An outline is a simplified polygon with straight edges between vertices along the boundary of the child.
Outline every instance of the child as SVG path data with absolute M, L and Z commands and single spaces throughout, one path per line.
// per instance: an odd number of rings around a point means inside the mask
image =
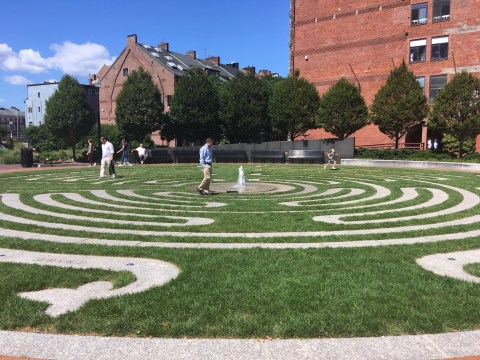
M 125 166 L 128 164 L 129 166 L 133 166 L 129 163 L 128 159 L 129 145 L 124 138 L 122 141 L 122 148 L 116 153 L 122 153 L 122 158 L 121 162 L 119 166 Z
M 336 161 L 335 159 L 336 153 L 334 148 L 333 147 L 329 153 L 327 153 L 328 160 L 325 166 L 324 165 L 324 169 L 325 171 L 328 166 L 328 165 L 332 164 L 332 169 L 335 170 L 336 170 L 335 164 L 336 166 Z
M 90 163 L 88 167 L 96 166 L 96 163 L 93 162 L 93 143 L 92 139 L 88 139 L 88 142 L 87 157 Z

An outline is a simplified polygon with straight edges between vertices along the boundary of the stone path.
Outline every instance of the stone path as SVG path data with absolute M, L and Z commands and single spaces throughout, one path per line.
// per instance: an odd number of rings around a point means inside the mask
M 47 302 L 51 304 L 46 310 L 47 314 L 55 317 L 71 311 L 77 310 L 87 301 L 93 299 L 103 299 L 121 295 L 137 293 L 166 283 L 177 277 L 180 271 L 176 266 L 166 262 L 152 259 L 130 258 L 97 256 L 75 255 L 55 254 L 6 249 L 0 248 L 0 263 L 32 264 L 65 268 L 86 269 L 103 269 L 115 271 L 130 271 L 137 277 L 135 281 L 121 288 L 112 289 L 112 283 L 104 281 L 99 281 L 86 284 L 76 289 L 51 289 L 39 291 L 20 293 L 19 296 L 33 300 Z
M 42 208 L 35 207 L 34 202 L 24 203 L 18 194 L 8 193 L 0 195 L 3 206 L 16 210 L 15 214 L 0 211 L 0 219 L 13 224 L 31 225 L 41 229 L 57 229 L 88 232 L 94 237 L 52 235 L 45 231 L 13 230 L 0 227 L 1 236 L 7 237 L 64 243 L 95 244 L 109 246 L 211 249 L 247 249 L 258 248 L 273 249 L 348 248 L 385 246 L 460 240 L 480 236 L 480 229 L 427 236 L 412 236 L 414 231 L 455 227 L 480 223 L 480 215 L 468 211 L 480 204 L 480 198 L 476 193 L 457 187 L 434 182 L 449 179 L 420 177 L 404 179 L 418 182 L 419 186 L 404 187 L 394 195 L 387 185 L 397 179 L 383 179 L 379 182 L 361 178 L 339 181 L 320 182 L 282 179 L 280 184 L 270 184 L 263 187 L 279 205 L 294 206 L 299 210 L 286 212 L 304 213 L 313 220 L 344 225 L 344 230 L 320 231 L 204 233 L 193 230 L 195 226 L 212 224 L 213 218 L 189 216 L 193 213 L 238 213 L 227 203 L 200 201 L 189 193 L 163 191 L 152 193 L 152 197 L 138 194 L 134 190 L 119 188 L 116 192 L 100 190 L 33 195 L 32 199 L 41 204 Z M 480 331 L 432 335 L 371 338 L 288 340 L 205 340 L 113 338 L 8 332 L 0 332 L 0 354 L 61 359 L 154 359 L 163 358 L 186 359 L 440 359 L 480 354 Z M 111 290 L 111 283 L 95 282 L 76 289 L 54 289 L 22 294 L 36 300 L 48 300 L 52 305 L 48 311 L 53 316 L 76 309 L 94 296 L 114 296 L 116 290 Z M 480 283 L 480 279 L 463 271 L 464 264 L 480 262 L 480 249 L 449 254 L 431 255 L 418 260 L 419 265 L 437 274 Z M 17 259 L 20 264 L 35 260 L 38 264 L 61 266 L 72 261 L 100 268 L 100 256 L 90 262 L 63 258 L 73 255 L 44 254 L 0 249 L 0 262 Z M 181 242 L 154 242 L 134 240 L 134 235 L 209 238 L 215 241 L 211 243 Z M 393 239 L 340 241 L 328 242 L 330 236 L 360 236 L 396 233 Z M 366 220 L 354 218 L 402 211 L 406 213 L 393 218 Z M 101 214 L 126 215 L 123 211 L 137 214 L 130 220 L 100 219 Z M 330 208 L 335 210 L 356 209 L 348 214 L 334 213 L 325 217 L 310 213 Z M 101 238 L 100 233 L 131 235 L 132 240 L 109 240 Z M 189 226 L 189 231 L 176 231 L 154 230 L 155 226 Z M 381 228 L 350 229 L 346 226 L 368 223 L 386 224 Z M 262 239 L 283 237 L 298 238 L 297 242 L 262 242 Z M 447 207 L 443 206 L 453 191 L 462 199 Z M 29 176 L 30 181 L 51 181 L 51 174 Z M 54 218 L 90 222 L 89 226 L 67 224 Z M 254 242 L 223 242 L 224 238 L 259 239 Z M 61 179 L 67 183 L 75 183 L 81 180 L 76 173 Z M 458 214 L 455 220 L 432 222 L 436 217 Z M 29 213 L 49 216 L 45 221 L 29 219 Z M 392 225 L 397 221 L 416 220 L 415 225 Z M 170 186 L 186 186 L 190 184 L 171 179 Z M 116 228 L 98 227 L 91 223 L 117 224 Z M 125 269 L 127 259 L 122 259 L 114 270 Z M 429 198 L 419 203 L 420 192 L 428 192 Z M 300 242 L 305 237 L 316 237 L 315 242 Z M 166 211 L 179 213 L 183 216 L 165 216 Z M 149 229 L 132 229 L 130 226 L 149 226 Z M 174 265 L 168 264 L 177 270 L 169 275 L 171 279 L 179 273 Z M 379 206 L 392 208 L 386 211 L 376 210 Z M 256 199 L 255 195 L 247 195 L 243 200 Z M 83 215 L 69 214 L 65 210 L 73 210 Z M 319 193 L 319 186 L 327 186 L 327 190 Z M 146 212 L 145 221 L 136 215 Z M 56 300 L 62 297 L 69 300 L 61 303 Z M 87 180 L 93 184 L 98 180 L 93 177 Z M 419 210 L 425 211 L 420 214 L 407 214 Z M 61 202 L 62 197 L 69 200 L 67 205 Z M 429 211 L 436 206 L 441 210 Z M 55 208 L 64 209 L 59 214 Z M 153 217 L 163 223 L 154 222 Z
M 480 331 L 463 332 L 429 335 L 365 338 L 286 340 L 253 339 L 249 340 L 205 339 L 166 339 L 118 338 L 91 336 L 58 335 L 0 331 L 0 348 L 2 353 L 14 356 L 24 356 L 68 360 L 102 359 L 129 360 L 135 359 L 148 360 L 168 359 L 183 360 L 222 360 L 227 359 L 244 360 L 301 360 L 305 359 L 366 360 L 384 359 L 393 360 L 433 360 L 476 355 L 480 353 Z

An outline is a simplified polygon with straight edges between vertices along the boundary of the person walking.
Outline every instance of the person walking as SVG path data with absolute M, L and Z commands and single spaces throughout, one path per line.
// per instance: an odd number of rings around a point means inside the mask
M 336 152 L 334 148 L 333 147 L 329 153 L 327 153 L 327 155 L 328 159 L 326 165 L 325 163 L 324 170 L 326 170 L 328 166 L 328 165 L 332 164 L 332 169 L 335 170 L 336 170 L 336 166 L 335 168 L 336 163 L 335 156 L 336 156 Z
M 115 151 L 113 146 L 104 135 L 100 139 L 102 146 L 102 154 L 100 174 L 100 178 L 106 177 L 105 176 L 105 169 L 108 165 L 109 172 L 112 177 L 112 178 L 116 178 L 116 174 L 114 164 L 114 159 L 113 161 Z
M 211 148 L 214 142 L 212 138 L 207 138 L 204 146 L 201 148 L 199 153 L 200 157 L 200 163 L 203 169 L 204 178 L 196 190 L 202 195 L 210 195 L 210 186 L 212 173 L 213 153 L 213 149 Z
M 96 166 L 96 163 L 94 163 L 93 158 L 93 143 L 92 139 L 88 139 L 87 157 L 89 161 L 89 165 L 88 167 Z
M 124 139 L 122 139 L 122 148 L 116 153 L 120 153 L 122 154 L 122 158 L 121 162 L 119 166 L 126 166 L 127 164 L 130 166 L 132 166 L 128 160 L 129 146 L 128 142 Z

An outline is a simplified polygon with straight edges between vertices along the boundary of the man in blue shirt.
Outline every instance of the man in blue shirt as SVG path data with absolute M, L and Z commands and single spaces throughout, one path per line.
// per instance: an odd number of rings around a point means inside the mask
M 200 150 L 200 163 L 203 169 L 204 177 L 203 181 L 202 181 L 197 190 L 201 195 L 209 194 L 212 171 L 213 156 L 213 152 L 212 148 L 211 148 L 214 142 L 212 138 L 207 138 L 204 146 Z

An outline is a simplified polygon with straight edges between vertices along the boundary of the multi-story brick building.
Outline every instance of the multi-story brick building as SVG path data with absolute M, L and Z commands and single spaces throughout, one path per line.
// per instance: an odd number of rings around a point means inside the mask
M 17 139 L 24 139 L 25 121 L 25 113 L 17 108 L 15 107 L 8 108 L 0 107 L 0 125 L 8 128 L 10 132 L 10 137 Z
M 387 79 L 392 68 L 405 61 L 424 88 L 430 103 L 455 73 L 464 70 L 480 76 L 480 0 L 291 0 L 291 48 L 290 69 L 299 69 L 302 76 L 314 83 L 321 94 L 325 93 L 332 85 L 342 77 L 360 85 L 362 94 L 370 105 L 376 93 Z M 374 125 L 369 125 L 354 134 L 357 146 L 393 143 Z M 402 143 L 425 143 L 428 135 L 428 124 L 423 124 L 406 136 Z M 321 129 L 309 131 L 309 138 L 323 138 L 332 136 Z
M 96 76 L 100 84 L 100 121 L 104 124 L 115 124 L 115 114 L 116 98 L 121 90 L 130 72 L 141 67 L 152 75 L 153 81 L 160 90 L 166 111 L 168 111 L 178 78 L 191 68 L 199 68 L 209 74 L 218 76 L 222 80 L 227 80 L 233 77 L 239 70 L 239 63 L 222 64 L 218 56 L 201 59 L 197 57 L 196 51 L 189 51 L 186 55 L 171 51 L 168 43 L 162 42 L 156 47 L 149 45 L 138 43 L 136 35 L 129 35 L 126 47 L 111 66 L 104 66 Z M 151 137 L 156 143 L 164 144 L 157 132 Z

